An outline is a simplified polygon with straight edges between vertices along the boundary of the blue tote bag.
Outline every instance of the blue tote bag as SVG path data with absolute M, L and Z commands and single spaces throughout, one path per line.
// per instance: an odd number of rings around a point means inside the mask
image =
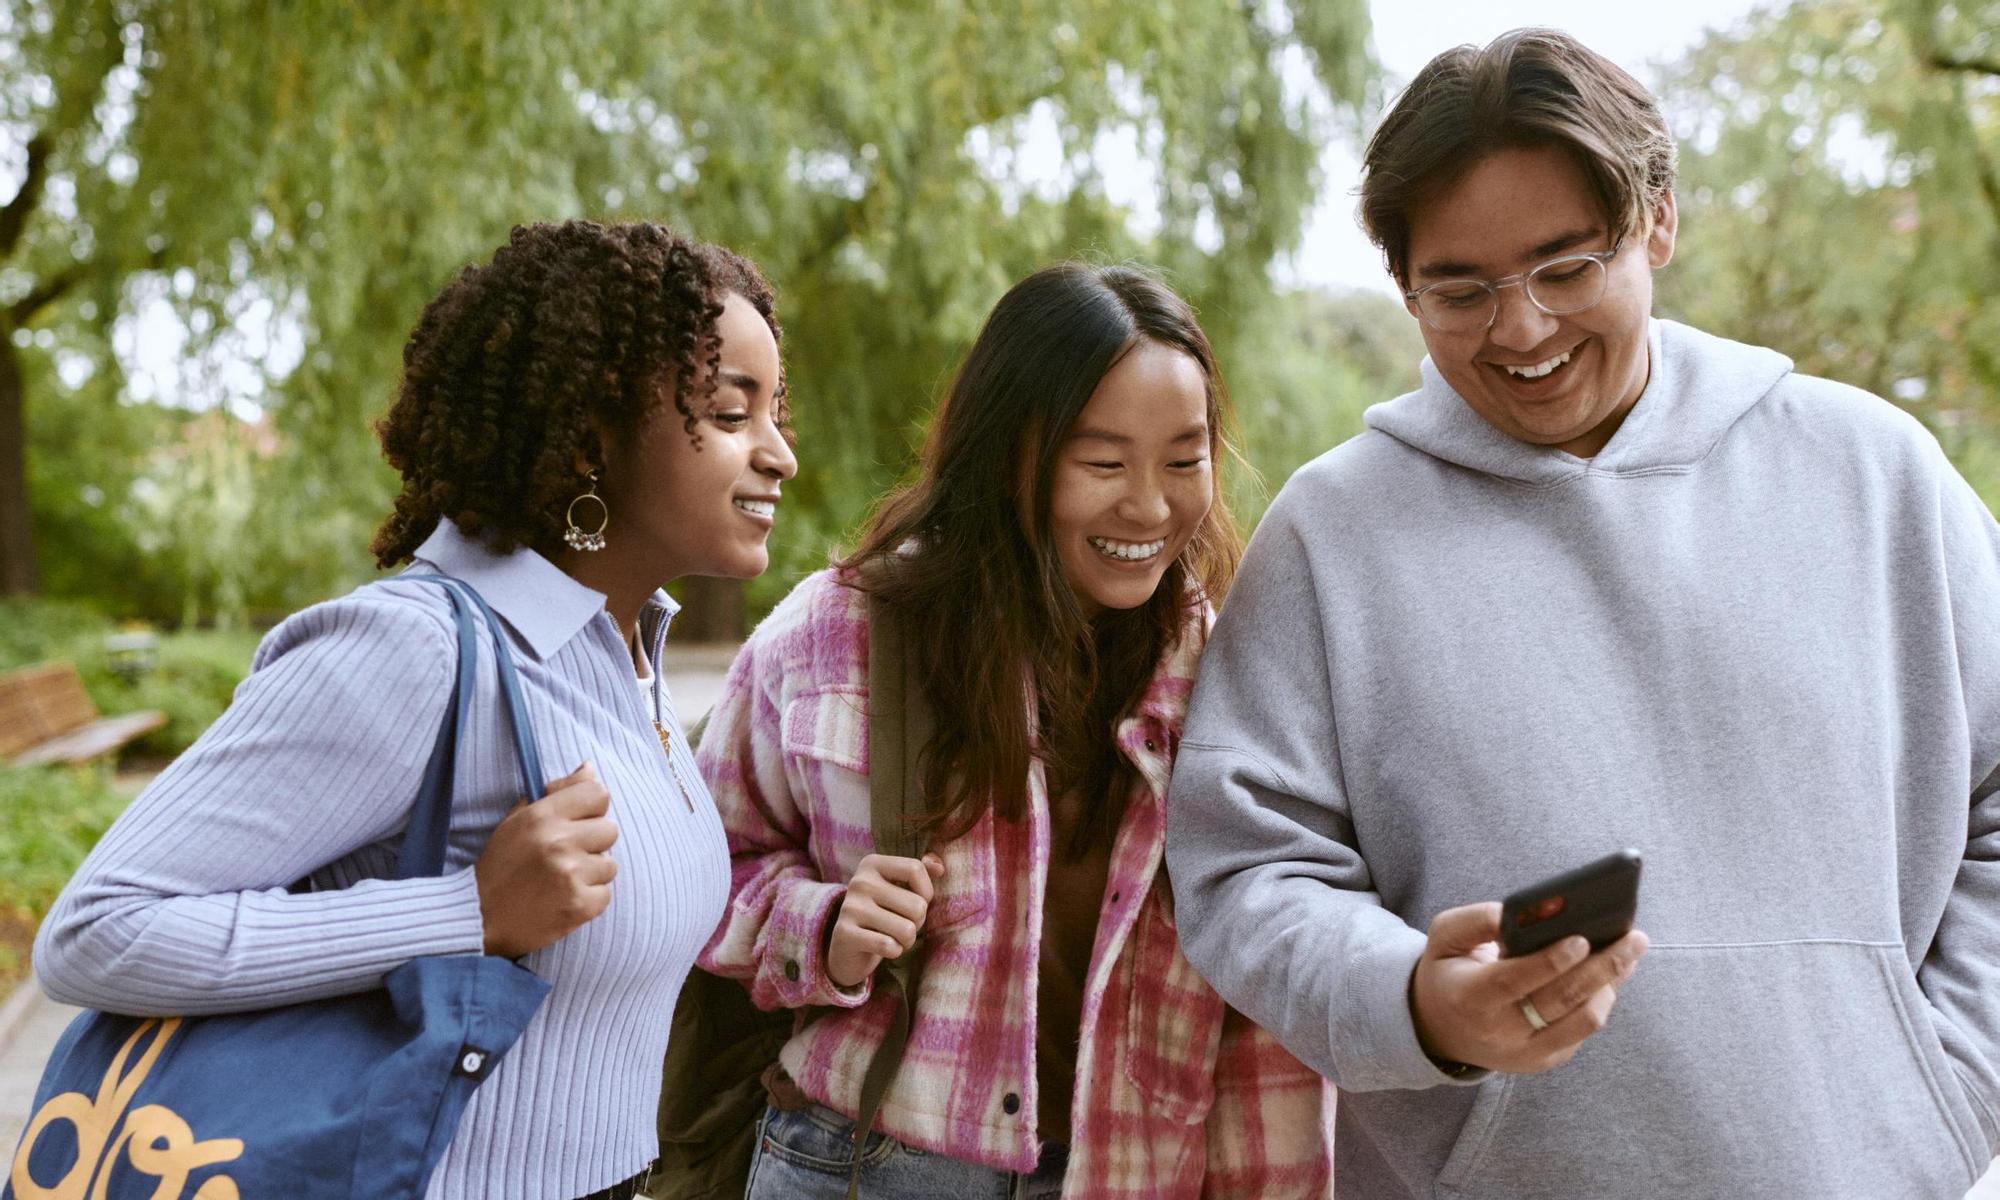
M 475 1088 L 518 1038 L 550 989 L 546 982 L 506 958 L 462 955 L 417 958 L 392 970 L 379 990 L 254 1012 L 190 1018 L 138 1018 L 86 1011 L 71 1024 L 51 1055 L 0 1200 L 239 1200 L 246 1197 L 292 1200 L 420 1200 Z M 401 846 L 397 878 L 440 875 L 451 817 L 454 750 L 466 735 L 475 676 L 477 607 L 489 629 L 528 797 L 540 798 L 544 779 L 513 664 L 497 619 L 470 585 L 449 576 L 409 574 L 400 579 L 442 584 L 452 600 L 458 635 L 458 677 Z

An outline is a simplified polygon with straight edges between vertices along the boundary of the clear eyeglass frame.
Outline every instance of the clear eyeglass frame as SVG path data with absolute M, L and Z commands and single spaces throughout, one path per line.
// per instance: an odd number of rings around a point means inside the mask
M 1404 299 L 1413 306 L 1424 323 L 1441 332 L 1455 334 L 1482 333 L 1492 326 L 1498 315 L 1500 289 L 1520 285 L 1525 296 L 1539 310 L 1551 316 L 1569 315 L 1587 310 L 1600 303 L 1608 287 L 1609 265 L 1621 249 L 1625 238 L 1621 236 L 1608 250 L 1567 255 L 1545 261 L 1525 271 L 1490 281 L 1471 278 L 1447 279 L 1404 293 Z M 1585 262 L 1595 264 L 1597 286 L 1593 295 L 1585 302 L 1558 307 L 1546 303 L 1536 292 L 1534 284 L 1537 279 Z M 1440 289 L 1461 288 L 1476 286 L 1484 292 L 1483 303 L 1476 307 L 1453 310 L 1442 317 L 1435 311 L 1435 297 L 1441 295 Z

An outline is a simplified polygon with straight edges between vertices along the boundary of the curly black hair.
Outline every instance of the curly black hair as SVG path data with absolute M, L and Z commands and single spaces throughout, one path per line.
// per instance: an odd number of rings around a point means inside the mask
M 468 266 L 427 305 L 405 347 L 398 397 L 376 427 L 386 460 L 402 474 L 402 489 L 370 547 L 381 567 L 407 560 L 444 516 L 498 554 L 525 546 L 550 556 L 560 543 L 566 507 L 587 485 L 576 469 L 578 455 L 601 468 L 600 428 L 629 439 L 643 427 L 669 395 L 694 443 L 704 403 L 714 392 L 719 349 L 715 327 L 727 295 L 739 294 L 760 313 L 778 339 L 771 289 L 753 263 L 727 249 L 695 241 L 657 224 L 572 221 L 516 226 L 488 264 Z M 781 384 L 776 416 L 785 419 Z

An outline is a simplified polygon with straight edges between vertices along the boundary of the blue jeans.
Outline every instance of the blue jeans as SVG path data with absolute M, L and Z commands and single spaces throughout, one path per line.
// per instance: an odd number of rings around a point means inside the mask
M 1067 1159 L 1066 1146 L 1046 1144 L 1037 1168 L 1030 1176 L 963 1162 L 909 1147 L 881 1133 L 870 1133 L 864 1148 L 858 1195 L 868 1200 L 1056 1200 L 1060 1197 Z M 768 1107 L 760 1124 L 745 1200 L 845 1200 L 853 1155 L 853 1123 L 829 1108 L 815 1104 L 792 1112 Z

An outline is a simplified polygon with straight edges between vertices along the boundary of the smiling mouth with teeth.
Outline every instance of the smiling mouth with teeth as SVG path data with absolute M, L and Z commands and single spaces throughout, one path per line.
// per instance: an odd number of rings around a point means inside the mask
M 1086 539 L 1096 550 L 1108 557 L 1125 561 L 1143 561 L 1161 552 L 1167 543 L 1165 538 L 1145 543 L 1122 542 L 1094 536 Z
M 734 505 L 741 510 L 751 514 L 769 519 L 775 516 L 776 503 L 768 500 L 752 500 L 739 498 L 733 501 Z
M 1575 351 L 1574 349 L 1540 363 L 1528 366 L 1520 366 L 1501 364 L 1503 370 L 1513 376 L 1526 379 L 1539 379 L 1545 377 L 1570 361 Z

